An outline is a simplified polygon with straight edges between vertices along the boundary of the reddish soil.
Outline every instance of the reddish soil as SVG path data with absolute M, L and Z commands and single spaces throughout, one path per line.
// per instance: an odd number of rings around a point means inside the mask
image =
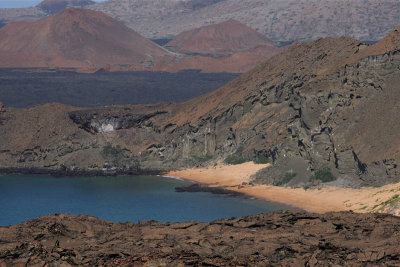
M 209 25 L 182 33 L 175 37 L 173 40 L 166 44 L 166 47 L 174 51 L 190 56 L 178 62 L 164 62 L 155 66 L 153 70 L 158 70 L 170 72 L 178 72 L 184 70 L 199 70 L 202 72 L 220 72 L 243 73 L 248 71 L 260 63 L 281 51 L 273 46 L 268 38 L 245 25 L 235 20 L 229 20 L 218 24 Z
M 0 30 L 0 67 L 52 67 L 99 68 L 105 65 L 140 65 L 144 68 L 152 65 L 157 59 L 167 55 L 172 57 L 171 53 L 143 37 L 116 20 L 102 13 L 85 9 L 69 8 L 59 13 L 31 23 L 25 22 L 11 23 Z
M 242 23 L 235 20 L 229 20 L 221 23 L 205 26 L 181 33 L 168 43 L 165 45 L 183 53 L 191 53 L 211 55 L 228 55 L 234 52 L 242 51 L 263 45 L 268 45 L 272 46 L 271 42 L 268 38 Z

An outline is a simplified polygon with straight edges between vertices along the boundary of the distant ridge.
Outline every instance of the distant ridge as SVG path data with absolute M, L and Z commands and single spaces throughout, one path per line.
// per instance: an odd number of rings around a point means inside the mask
M 95 4 L 95 2 L 91 0 L 45 0 L 41 2 L 36 6 L 49 14 L 53 14 L 58 12 L 68 7 L 84 7 L 90 5 Z
M 149 0 L 110 0 L 90 6 L 89 8 L 103 11 L 113 17 L 117 18 L 147 38 L 164 38 L 173 36 L 185 31 L 211 24 L 219 23 L 231 19 L 237 20 L 266 35 L 275 42 L 290 41 L 306 41 L 335 36 L 350 36 L 362 40 L 377 41 L 384 37 L 391 29 L 395 28 L 400 21 L 400 2 L 396 0 L 333 0 L 329 1 L 319 0 L 228 0 L 209 2 L 196 9 L 187 8 L 189 2 L 199 2 L 199 0 L 179 0 L 171 1 Z

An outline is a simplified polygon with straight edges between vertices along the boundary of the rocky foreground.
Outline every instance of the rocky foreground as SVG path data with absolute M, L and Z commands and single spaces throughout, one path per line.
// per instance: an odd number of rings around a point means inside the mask
M 284 212 L 276 212 L 251 216 L 220 220 L 209 223 L 193 222 L 177 223 L 141 222 L 137 224 L 107 222 L 94 217 L 59 214 L 46 216 L 14 226 L 0 227 L 0 266 L 138 266 L 320 266 L 360 266 L 394 266 L 400 261 L 400 234 L 399 230 L 400 218 L 395 216 L 379 214 L 358 214 L 350 212 L 319 214 Z

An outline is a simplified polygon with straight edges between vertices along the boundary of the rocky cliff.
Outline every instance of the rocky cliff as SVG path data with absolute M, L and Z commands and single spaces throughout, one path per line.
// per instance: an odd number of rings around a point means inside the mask
M 378 185 L 397 181 L 399 172 L 398 165 L 400 158 L 398 150 L 400 143 L 396 120 L 400 111 L 397 106 L 400 62 L 398 30 L 394 30 L 389 36 L 373 46 L 369 46 L 349 37 L 320 39 L 312 42 L 294 45 L 254 69 L 213 92 L 179 104 L 146 105 L 89 109 L 81 109 L 55 104 L 34 107 L 25 110 L 5 108 L 1 115 L 0 167 L 56 169 L 62 167 L 98 170 L 110 165 L 120 169 L 140 168 L 164 170 L 212 163 L 232 157 L 241 160 L 265 160 L 273 164 L 254 178 L 253 182 L 297 186 L 310 186 L 310 175 L 323 182 L 344 186 Z M 295 177 L 286 180 L 286 173 L 296 173 Z M 318 178 L 322 174 L 329 178 Z

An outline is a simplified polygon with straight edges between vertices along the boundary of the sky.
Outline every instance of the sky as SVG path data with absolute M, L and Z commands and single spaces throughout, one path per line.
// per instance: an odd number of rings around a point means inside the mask
M 17 8 L 34 6 L 41 2 L 43 0 L 0 0 L 0 8 Z M 105 0 L 95 0 L 93 1 L 100 2 Z

